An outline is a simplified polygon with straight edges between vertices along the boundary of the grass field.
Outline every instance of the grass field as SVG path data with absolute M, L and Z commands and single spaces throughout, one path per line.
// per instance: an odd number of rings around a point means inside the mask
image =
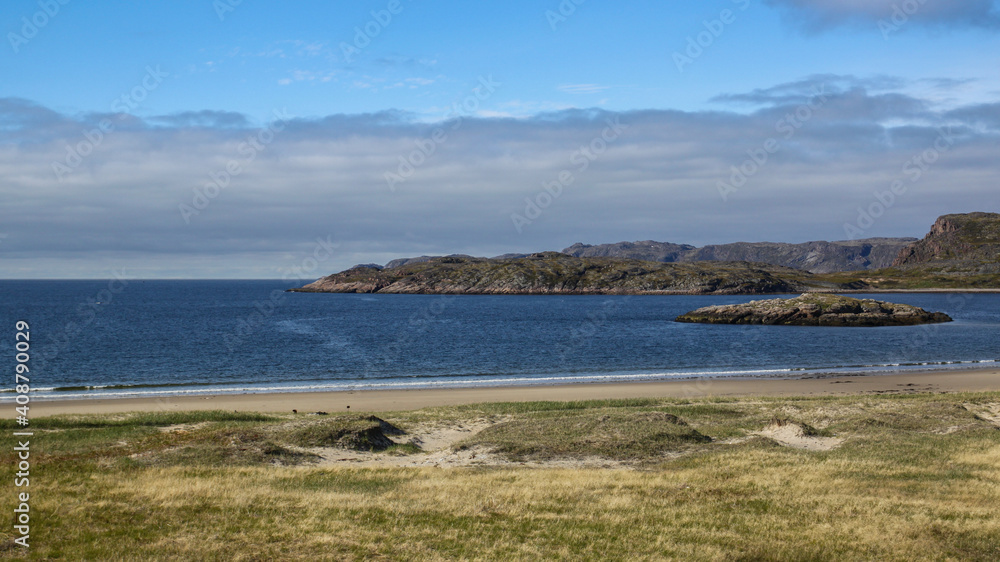
M 272 560 L 276 559 L 383 560 L 683 559 L 688 560 L 998 560 L 1000 551 L 1000 393 L 762 399 L 636 400 L 486 404 L 353 416 L 268 415 L 206 412 L 36 418 L 31 448 L 31 549 L 13 545 L 12 523 L 3 527 L 1 557 L 92 559 Z M 426 427 L 476 423 L 485 428 L 453 442 L 445 454 L 479 453 L 482 463 L 446 468 L 377 465 L 380 458 L 420 459 L 429 454 L 413 437 Z M 366 451 L 377 462 L 361 467 L 329 455 L 343 448 Z M 15 489 L 10 485 L 2 506 L 11 515 Z M 1 453 L 7 466 L 15 465 L 11 446 Z M 607 461 L 604 468 L 585 464 L 595 459 Z

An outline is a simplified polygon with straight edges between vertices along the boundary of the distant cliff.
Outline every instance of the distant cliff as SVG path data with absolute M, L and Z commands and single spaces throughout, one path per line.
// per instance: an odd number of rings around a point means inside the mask
M 647 240 L 634 242 L 622 242 L 610 244 L 590 245 L 578 243 L 563 250 L 562 253 L 578 257 L 605 257 L 663 262 L 668 263 L 680 262 L 686 254 L 698 249 L 694 246 L 683 244 L 677 244 Z
M 831 242 L 820 241 L 796 244 L 763 242 L 744 242 L 698 247 L 688 245 L 649 241 L 594 245 L 575 244 L 562 251 L 567 254 L 579 257 L 610 257 L 656 261 L 671 263 L 684 263 L 704 261 L 745 261 L 771 264 L 799 269 L 815 273 L 826 273 L 880 269 L 890 266 L 903 248 L 916 241 L 916 238 L 873 238 L 863 240 Z
M 945 215 L 937 219 L 928 235 L 923 239 L 908 246 L 901 251 L 892 265 L 904 269 L 933 266 L 946 270 L 985 273 L 1000 273 L 1000 214 L 990 213 L 970 213 Z
M 865 285 L 877 290 L 889 291 L 896 289 L 923 290 L 929 289 L 1000 290 L 1000 213 L 977 213 L 944 215 L 937 219 L 926 237 L 903 248 L 890 267 L 873 271 L 834 273 L 821 276 L 826 281 L 857 286 Z
M 383 269 L 358 267 L 320 279 L 294 291 L 303 292 L 438 294 L 760 294 L 797 292 L 814 287 L 837 289 L 844 286 L 814 281 L 810 274 L 798 270 L 765 264 L 737 263 L 694 263 L 676 264 L 613 258 L 581 258 L 555 252 L 544 252 L 523 257 L 486 259 L 457 256 L 440 257 Z
M 925 239 L 883 238 L 841 242 L 812 242 L 801 244 L 765 243 L 737 243 L 702 247 L 649 241 L 596 245 L 575 244 L 561 253 L 507 254 L 491 259 L 457 255 L 392 260 L 384 267 L 373 264 L 359 265 L 294 290 L 302 292 L 466 294 L 760 294 L 811 291 L 838 291 L 948 290 L 953 289 L 1000 290 L 1000 215 L 991 213 L 940 216 Z

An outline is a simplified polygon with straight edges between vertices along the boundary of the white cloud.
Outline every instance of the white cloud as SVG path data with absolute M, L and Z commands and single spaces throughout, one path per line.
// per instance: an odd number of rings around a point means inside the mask
M 434 84 L 436 80 L 418 77 L 413 78 L 409 78 L 405 79 L 405 82 L 411 85 L 416 86 L 424 86 Z
M 631 111 L 618 116 L 629 128 L 583 171 L 572 156 L 599 138 L 612 113 L 596 109 L 538 112 L 535 105 L 509 101 L 493 112 L 464 117 L 459 124 L 416 122 L 397 112 L 293 120 L 247 162 L 246 143 L 260 131 L 236 113 L 196 112 L 120 123 L 60 182 L 51 168 L 104 116 L 70 117 L 21 99 L 0 100 L 0 225 L 8 236 L 0 247 L 0 277 L 61 275 L 60 263 L 73 263 L 75 276 L 85 276 L 88 262 L 95 276 L 113 267 L 141 266 L 148 274 L 215 275 L 219 263 L 235 276 L 252 276 L 319 236 L 332 235 L 352 249 L 316 275 L 390 257 L 436 253 L 494 254 L 562 248 L 576 242 L 657 239 L 698 244 L 767 239 L 787 242 L 844 238 L 842 225 L 901 175 L 904 163 L 933 146 L 941 125 L 952 125 L 955 148 L 939 157 L 869 234 L 921 236 L 936 216 L 948 212 L 997 209 L 995 176 L 1000 117 L 997 104 L 968 105 L 942 113 L 926 100 L 889 91 L 871 91 L 858 79 L 826 76 L 741 94 L 759 102 L 752 112 Z M 530 228 L 518 235 L 509 218 L 563 170 L 571 170 L 575 180 Z M 719 198 L 717 184 L 769 138 L 778 138 L 781 148 L 726 204 Z M 241 170 L 188 225 L 178 211 L 233 161 Z M 776 130 L 777 122 L 796 111 L 826 79 L 828 100 L 788 139 Z M 405 181 L 390 191 L 385 176 L 418 151 L 426 153 Z M 445 127 L 447 138 L 427 156 L 427 140 L 436 126 Z
M 569 85 L 560 85 L 557 89 L 560 91 L 573 94 L 592 94 L 601 92 L 611 88 L 610 86 L 606 86 L 595 84 L 571 84 Z
M 290 76 L 280 79 L 277 83 L 285 85 L 295 82 L 329 82 L 337 76 L 338 72 L 329 70 L 317 71 L 297 69 L 290 72 Z

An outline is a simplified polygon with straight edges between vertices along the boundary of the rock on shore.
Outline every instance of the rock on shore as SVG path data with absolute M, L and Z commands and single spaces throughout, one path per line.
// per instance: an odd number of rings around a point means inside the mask
M 938 312 L 930 312 L 915 306 L 866 299 L 862 300 L 832 294 L 816 293 L 806 293 L 796 298 L 763 300 L 742 304 L 704 307 L 677 317 L 675 321 L 691 323 L 785 325 L 816 326 L 848 326 L 852 327 L 901 326 L 949 322 L 953 321 L 948 315 Z

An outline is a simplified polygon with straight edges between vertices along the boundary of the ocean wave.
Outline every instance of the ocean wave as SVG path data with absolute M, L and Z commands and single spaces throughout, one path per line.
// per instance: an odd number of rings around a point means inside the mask
M 404 378 L 400 376 L 315 382 L 300 380 L 284 384 L 182 383 L 46 387 L 32 389 L 33 399 L 47 400 L 60 399 L 126 398 L 240 394 L 374 390 L 392 390 L 526 386 L 552 386 L 570 384 L 629 382 L 650 382 L 664 380 L 734 379 L 813 376 L 820 374 L 841 375 L 935 370 L 977 366 L 998 363 L 1000 359 L 981 359 L 977 360 L 964 360 L 822 367 L 769 368 L 746 370 L 694 370 L 638 372 L 572 373 L 526 375 L 520 374 L 433 375 L 423 375 Z M 0 402 L 10 402 L 13 398 L 1 398 Z

